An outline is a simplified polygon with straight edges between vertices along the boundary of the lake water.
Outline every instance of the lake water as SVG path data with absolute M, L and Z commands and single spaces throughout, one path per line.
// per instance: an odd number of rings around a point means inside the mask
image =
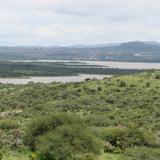
M 155 69 L 159 70 L 160 68 L 160 63 L 143 63 L 125 62 L 120 62 L 102 61 L 74 61 L 56 60 L 38 60 L 34 61 L 15 61 L 18 62 L 48 62 L 52 63 L 59 62 L 65 63 L 69 65 L 86 66 L 84 65 L 91 67 L 91 68 L 97 66 L 101 68 L 109 68 L 128 69 L 137 69 L 139 70 Z M 9 83 L 16 84 L 26 84 L 32 81 L 32 82 L 39 83 L 37 82 L 43 83 L 60 82 L 64 83 L 71 82 L 79 82 L 83 81 L 88 78 L 92 79 L 93 78 L 100 79 L 100 80 L 106 77 L 111 77 L 108 75 L 93 75 L 85 74 L 81 74 L 77 76 L 65 76 L 55 77 L 57 76 L 51 77 L 39 77 L 21 78 L 0 78 L 0 83 L 4 83 L 5 84 Z
M 129 62 L 120 62 L 104 61 L 76 61 L 60 60 L 38 60 L 34 61 L 16 61 L 19 62 L 48 62 L 52 63 L 59 62 L 66 63 L 70 65 L 72 64 L 73 65 L 83 65 L 92 66 L 90 67 L 98 66 L 102 68 L 110 68 L 127 69 L 132 69 L 143 70 L 147 69 L 145 70 L 152 69 L 160 69 L 160 63 L 145 63 Z
M 95 78 L 101 80 L 104 78 L 108 77 L 112 77 L 108 75 L 95 75 L 85 74 L 81 74 L 77 76 L 68 76 L 52 77 L 38 77 L 22 78 L 0 78 L 0 83 L 7 84 L 9 83 L 14 84 L 26 84 L 30 82 L 40 83 L 44 83 L 59 82 L 65 83 L 70 82 L 79 82 L 83 81 L 88 78 L 92 79 Z
M 90 65 L 94 65 L 103 66 L 108 68 L 112 68 L 125 69 L 136 69 L 140 70 L 145 69 L 143 70 L 152 69 L 160 69 L 160 63 L 144 63 L 128 62 L 114 62 L 98 61 L 83 61 L 87 63 L 86 64 Z

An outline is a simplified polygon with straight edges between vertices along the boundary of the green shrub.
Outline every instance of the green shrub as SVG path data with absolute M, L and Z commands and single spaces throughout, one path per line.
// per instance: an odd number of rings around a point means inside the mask
M 38 158 L 37 154 L 33 153 L 32 154 L 31 153 L 29 157 L 30 159 L 31 160 L 38 160 Z
M 32 149 L 36 148 L 35 147 L 35 141 L 37 137 L 44 134 L 49 131 L 55 130 L 58 127 L 65 124 L 70 124 L 75 123 L 83 125 L 82 122 L 83 121 L 76 116 L 72 114 L 63 114 L 59 113 L 61 114 L 56 114 L 48 116 L 40 116 L 36 117 L 32 120 L 29 123 L 25 131 L 24 139 L 24 143 Z
M 44 117 L 40 117 L 35 119 L 30 122 L 26 130 L 26 133 L 24 138 L 25 144 L 29 146 L 32 151 L 36 151 L 40 160 L 71 160 L 75 155 L 91 153 L 96 154 L 100 153 L 101 145 L 99 141 L 94 135 L 93 131 L 90 129 L 85 125 L 84 126 L 83 120 L 78 117 L 78 116 L 71 114 L 56 114 L 50 116 Z
M 12 129 L 19 128 L 19 125 L 17 121 L 13 120 L 1 120 L 0 123 L 0 129 L 4 129 L 8 130 Z
M 125 151 L 123 156 L 120 157 L 120 160 L 159 160 L 160 158 L 160 149 L 155 149 L 143 147 L 133 147 L 135 148 L 130 148 Z
M 120 87 L 125 87 L 127 85 L 125 81 L 121 80 L 118 85 Z
M 98 91 L 102 91 L 102 87 L 100 86 L 98 86 L 97 89 Z
M 158 72 L 153 73 L 153 76 L 152 77 L 156 79 L 160 79 L 160 72 L 156 71 Z
M 146 82 L 146 86 L 147 88 L 150 87 L 151 83 L 152 82 Z
M 82 107 L 76 103 L 72 103 L 71 101 L 67 102 L 63 102 L 57 103 L 54 107 L 59 111 L 68 112 L 68 111 L 72 112 L 75 111 L 79 111 Z
M 94 114 L 90 115 L 85 118 L 85 122 L 89 125 L 92 126 L 103 127 L 110 126 L 112 124 L 111 120 L 107 117 L 106 116 L 106 115 L 101 114 L 97 115 L 99 114 Z M 104 109 L 99 107 L 98 109 L 100 109 L 98 110 L 102 109 L 102 111 L 106 109 L 104 107 Z
M 116 101 L 117 100 L 115 96 L 111 94 L 107 96 L 106 101 L 107 102 L 111 104 L 114 104 Z
M 86 153 L 88 154 L 79 154 L 74 156 L 73 159 L 74 160 L 91 160 L 95 159 L 95 155 L 91 153 Z
M 3 155 L 0 151 L 0 160 L 2 160 L 3 159 Z
M 144 130 L 143 130 L 136 128 L 126 128 L 112 127 L 107 129 L 102 133 L 102 137 L 108 144 L 109 145 L 105 145 L 105 150 L 108 151 L 114 152 L 115 149 L 119 148 L 122 150 L 123 150 L 129 147 L 138 146 L 158 147 L 160 147 L 160 139 L 151 133 Z
M 89 153 L 97 154 L 100 153 L 100 146 L 98 140 L 94 137 L 92 132 L 88 129 L 77 124 L 75 125 L 66 125 L 59 127 L 54 131 L 51 131 L 45 134 L 46 135 L 39 136 L 36 142 L 36 150 L 39 154 L 40 160 L 67 160 L 76 159 L 74 158 L 77 154 L 79 155 L 83 154 L 82 155 Z M 87 155 L 82 159 L 87 160 L 91 159 L 91 156 Z
M 69 145 L 64 142 L 60 135 L 55 134 L 51 132 L 48 133 L 43 136 L 39 137 L 36 145 L 36 149 L 38 153 L 39 157 L 40 160 L 67 160 L 71 159 L 71 152 L 69 148 Z

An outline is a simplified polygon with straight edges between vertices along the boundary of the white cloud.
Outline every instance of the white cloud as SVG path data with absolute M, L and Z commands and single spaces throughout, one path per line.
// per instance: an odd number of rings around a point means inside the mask
M 0 0 L 0 45 L 66 45 L 80 43 L 98 43 L 117 42 L 135 40 L 155 40 L 160 41 L 160 23 L 159 19 L 160 13 L 160 1 L 158 0 L 96 0 L 26 0 L 8 0 L 2 1 Z

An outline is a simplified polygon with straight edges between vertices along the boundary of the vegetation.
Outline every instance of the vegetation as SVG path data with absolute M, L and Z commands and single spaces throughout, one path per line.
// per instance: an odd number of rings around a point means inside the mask
M 89 80 L 79 83 L 52 83 L 48 84 L 36 83 L 31 83 L 24 85 L 0 84 L 0 150 L 1 148 L 0 157 L 3 160 L 54 160 L 138 160 L 160 160 L 160 123 L 159 119 L 160 115 L 160 72 L 156 71 L 132 75 L 116 76 L 102 80 Z

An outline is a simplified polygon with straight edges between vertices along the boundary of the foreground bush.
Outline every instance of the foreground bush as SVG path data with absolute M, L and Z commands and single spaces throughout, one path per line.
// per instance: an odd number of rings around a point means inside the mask
M 26 131 L 25 129 L 24 143 L 28 146 L 33 150 L 35 149 L 35 142 L 38 136 L 42 135 L 48 132 L 48 131 L 52 131 L 56 129 L 56 128 L 65 124 L 72 124 L 74 123 L 83 125 L 82 120 L 72 114 L 53 114 L 55 115 L 45 116 L 40 116 L 36 117 L 32 120 L 31 120 L 27 126 Z
M 27 139 L 28 143 L 28 144 L 31 149 L 36 151 L 38 155 L 40 160 L 74 160 L 76 159 L 87 160 L 93 159 L 92 154 L 99 154 L 101 149 L 101 146 L 99 140 L 95 137 L 93 132 L 87 127 L 83 124 L 82 120 L 76 116 L 69 114 L 70 115 L 64 114 L 56 114 L 58 115 L 53 115 L 49 117 L 35 120 L 30 124 L 28 130 L 27 134 L 28 133 L 25 137 L 25 142 Z

